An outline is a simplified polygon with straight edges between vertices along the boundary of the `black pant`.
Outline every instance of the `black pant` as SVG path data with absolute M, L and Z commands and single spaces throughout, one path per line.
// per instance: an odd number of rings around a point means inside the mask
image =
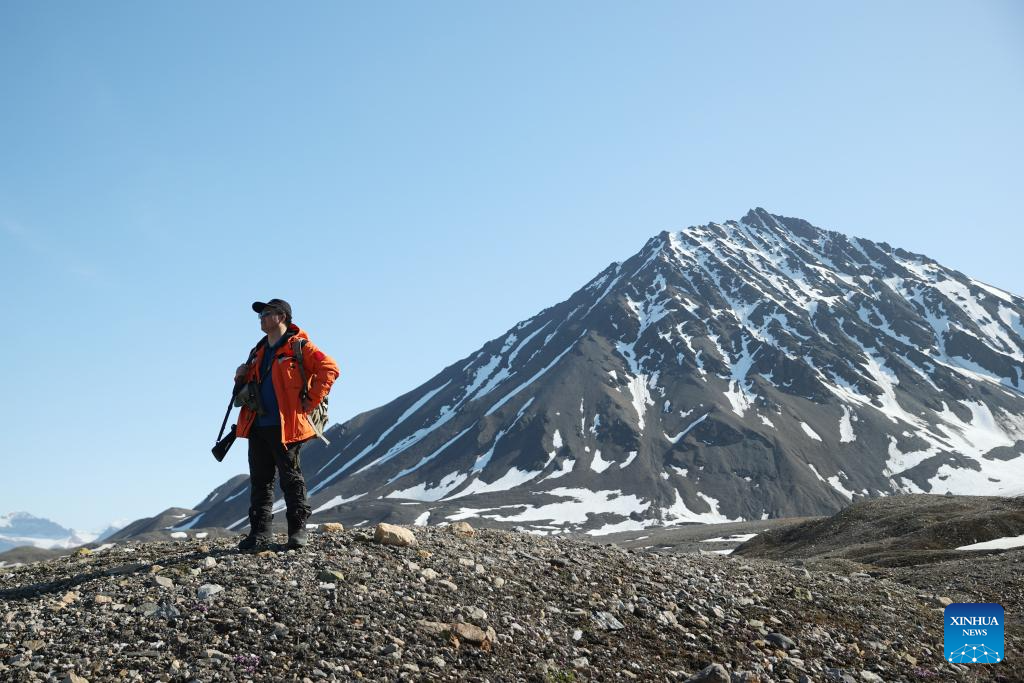
M 306 486 L 299 462 L 300 451 L 305 442 L 286 444 L 281 443 L 281 431 L 279 426 L 262 427 L 254 426 L 250 430 L 248 454 L 251 490 L 249 515 L 251 534 L 269 534 L 272 518 L 273 494 L 275 471 L 280 474 L 280 481 L 287 508 L 288 533 L 292 534 L 303 527 L 311 512 L 308 502 Z

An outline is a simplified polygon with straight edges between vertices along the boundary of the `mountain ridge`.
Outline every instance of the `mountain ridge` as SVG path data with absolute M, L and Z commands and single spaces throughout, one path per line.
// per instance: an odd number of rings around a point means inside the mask
M 656 525 L 831 513 L 859 498 L 914 492 L 1014 494 L 1024 490 L 1018 459 L 1024 449 L 1024 325 L 1024 300 L 906 250 L 818 228 L 801 219 L 777 216 L 758 207 L 739 220 L 658 233 L 629 259 L 610 264 L 570 297 L 517 324 L 409 392 L 327 431 L 333 445 L 311 443 L 302 455 L 316 521 L 431 523 L 469 519 L 500 527 L 522 526 L 541 533 L 608 533 Z M 237 478 L 217 488 L 219 498 L 187 522 L 194 528 L 210 525 L 239 529 L 247 522 L 246 479 Z

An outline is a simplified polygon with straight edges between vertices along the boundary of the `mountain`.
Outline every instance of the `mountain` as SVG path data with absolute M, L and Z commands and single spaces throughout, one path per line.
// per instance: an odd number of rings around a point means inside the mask
M 1024 492 L 1024 300 L 943 266 L 924 255 L 823 229 L 757 208 L 741 219 L 660 233 L 628 260 L 610 265 L 568 299 L 537 314 L 392 402 L 329 429 L 330 446 L 311 442 L 302 459 L 317 521 L 427 523 L 472 519 L 492 527 L 525 527 L 539 533 L 582 532 L 602 534 L 660 525 L 832 514 L 856 499 L 924 492 L 1007 496 Z M 241 531 L 247 523 L 247 480 L 240 476 L 219 487 L 182 524 L 191 528 L 221 526 Z
M 13 512 L 0 516 L 0 552 L 22 546 L 31 546 L 42 549 L 70 548 L 96 540 L 96 534 L 68 529 L 47 519 L 34 516 L 26 512 Z

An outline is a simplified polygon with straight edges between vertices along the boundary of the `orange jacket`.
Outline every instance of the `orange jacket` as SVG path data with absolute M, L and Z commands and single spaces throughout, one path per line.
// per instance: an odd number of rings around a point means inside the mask
M 270 373 L 279 406 L 283 443 L 293 443 L 314 437 L 316 433 L 301 407 L 302 376 L 296 362 L 294 351 L 294 342 L 297 338 L 306 340 L 302 350 L 303 365 L 308 384 L 308 397 L 312 408 L 318 405 L 328 393 L 339 372 L 336 362 L 324 353 L 309 340 L 307 334 L 296 325 L 291 324 L 286 333 L 287 339 L 276 351 Z M 257 347 L 254 360 L 250 364 L 243 382 L 258 382 L 258 372 L 267 347 L 265 338 Z M 256 418 L 255 412 L 246 407 L 242 407 L 238 420 L 236 433 L 238 437 L 247 437 Z

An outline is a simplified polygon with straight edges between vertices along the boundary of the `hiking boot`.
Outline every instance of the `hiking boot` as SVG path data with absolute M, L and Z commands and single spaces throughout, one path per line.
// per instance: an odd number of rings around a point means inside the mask
M 244 551 L 269 549 L 271 538 L 263 534 L 250 534 L 238 543 L 238 549 Z
M 287 547 L 290 549 L 297 549 L 302 548 L 308 545 L 308 531 L 303 527 L 290 534 L 288 540 Z

